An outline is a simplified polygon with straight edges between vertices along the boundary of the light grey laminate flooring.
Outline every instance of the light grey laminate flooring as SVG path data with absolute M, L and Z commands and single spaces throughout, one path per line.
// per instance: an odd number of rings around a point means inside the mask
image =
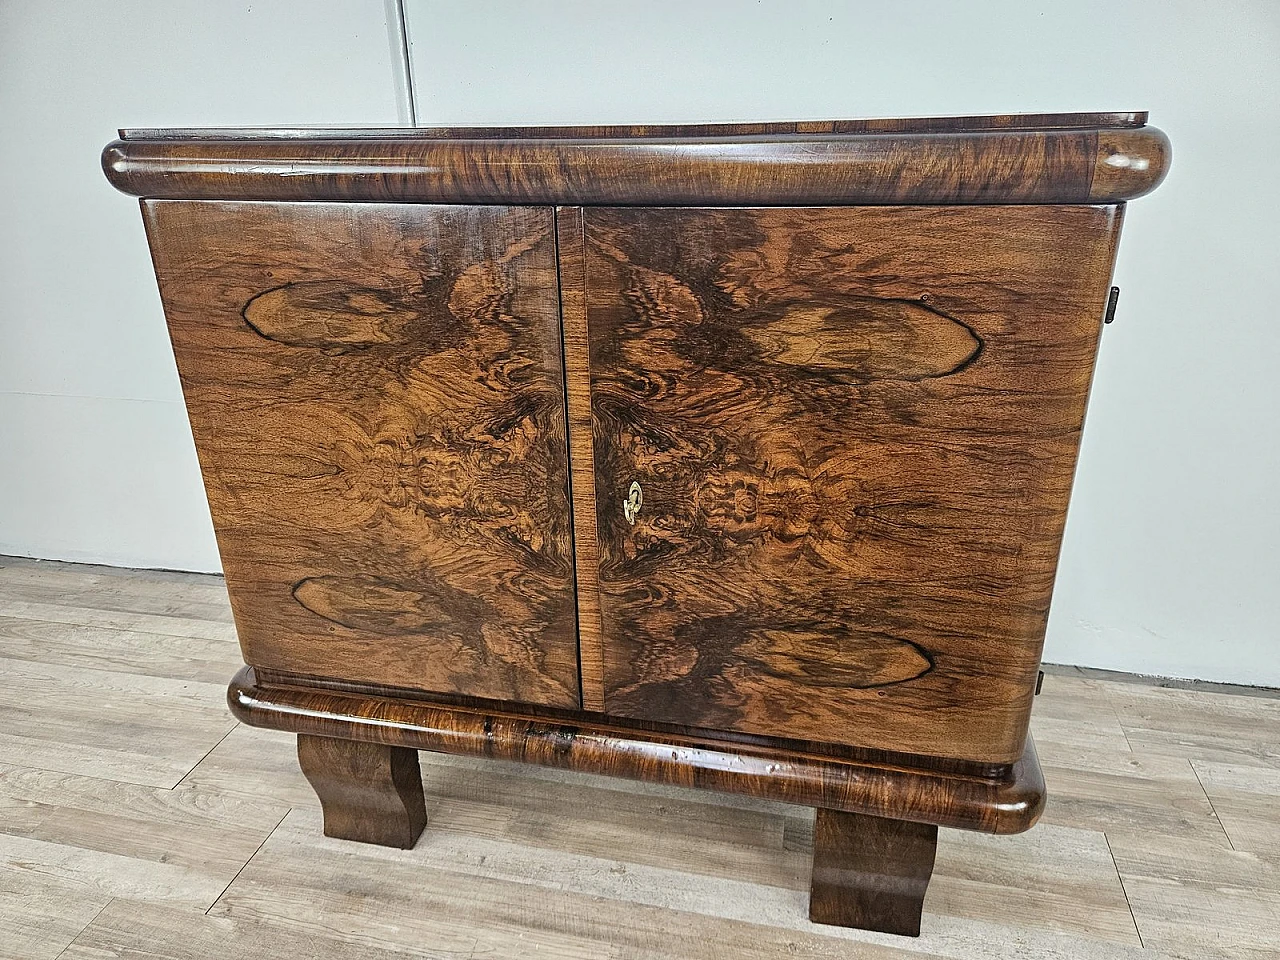
M 0 956 L 6 960 L 385 958 L 956 958 L 991 960 L 1280 958 L 1280 698 L 1160 686 L 1054 668 L 1036 703 L 1033 728 L 1051 794 L 1046 815 L 1029 834 L 996 838 L 943 829 L 919 940 L 814 926 L 805 919 L 813 816 L 809 809 L 498 763 L 421 754 L 430 823 L 415 850 L 396 851 L 323 838 L 317 801 L 296 766 L 293 737 L 237 725 L 224 704 L 226 682 L 241 662 L 223 584 L 217 577 L 136 571 L 0 558 Z

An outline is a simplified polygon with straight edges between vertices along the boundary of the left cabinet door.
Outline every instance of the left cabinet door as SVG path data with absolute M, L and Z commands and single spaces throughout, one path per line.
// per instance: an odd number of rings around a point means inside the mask
M 552 210 L 548 208 L 374 204 L 144 201 L 144 216 L 245 659 L 253 666 L 352 682 L 566 707 L 580 704 L 561 337 Z

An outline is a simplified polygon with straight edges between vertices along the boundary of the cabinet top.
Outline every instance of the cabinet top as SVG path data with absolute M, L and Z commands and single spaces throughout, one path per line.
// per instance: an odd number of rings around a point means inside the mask
M 1146 125 L 1146 112 L 1120 112 L 676 125 L 477 127 L 127 129 L 103 151 L 103 169 L 116 188 L 139 197 L 166 199 L 674 205 L 1109 203 L 1131 199 L 1153 190 L 1167 171 L 1170 149 L 1164 133 Z
M 873 118 L 842 120 L 633 125 L 438 127 L 434 126 L 332 127 L 127 128 L 119 130 L 121 140 L 182 139 L 217 140 L 266 139 L 549 139 L 683 138 L 876 133 L 934 133 L 994 130 L 1036 130 L 1082 128 L 1129 128 L 1145 126 L 1148 115 L 1145 111 L 1099 113 L 1018 114 L 919 118 Z

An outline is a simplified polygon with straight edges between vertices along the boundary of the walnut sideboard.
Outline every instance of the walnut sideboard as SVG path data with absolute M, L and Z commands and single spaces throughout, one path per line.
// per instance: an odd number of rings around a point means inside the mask
M 1009 834 L 1032 826 L 1045 795 L 1028 725 L 1068 499 L 1125 202 L 1155 188 L 1168 166 L 1168 140 L 1139 113 L 668 127 L 124 131 L 102 156 L 108 178 L 142 207 L 245 659 L 228 699 L 243 722 L 297 733 L 300 765 L 320 797 L 327 835 L 408 848 L 427 823 L 416 750 L 477 755 L 753 795 L 817 807 L 810 913 L 814 921 L 917 934 L 939 825 Z

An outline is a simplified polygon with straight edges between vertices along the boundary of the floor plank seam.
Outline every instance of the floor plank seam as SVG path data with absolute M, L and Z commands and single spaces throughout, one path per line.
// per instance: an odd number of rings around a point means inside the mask
M 183 776 L 179 781 L 168 789 L 175 790 L 182 785 L 209 755 L 229 737 L 229 736 L 242 725 L 237 721 L 233 725 L 226 733 L 197 760 Z
M 204 624 L 233 625 L 229 622 L 199 617 L 186 616 L 174 613 L 157 613 L 139 610 L 119 609 L 99 605 L 92 602 L 92 597 L 89 601 L 72 607 L 62 603 L 44 603 L 44 606 L 66 612 L 70 619 L 76 610 L 89 610 L 104 614 L 128 617 L 145 617 L 178 621 L 194 621 Z M 137 626 L 119 626 L 103 625 L 104 629 L 172 638 L 207 640 L 217 642 L 235 643 L 235 640 L 217 636 L 177 634 L 171 632 Z M 18 619 L 57 626 L 70 626 L 87 625 L 76 619 L 54 620 L 22 611 L 14 612 L 11 608 L 0 606 L 0 616 L 10 619 Z
M 1104 691 L 1104 695 L 1117 726 L 1126 742 L 1126 746 L 1130 753 L 1134 753 L 1132 743 L 1128 736 L 1128 732 L 1116 704 L 1109 693 Z
M 59 952 L 53 960 L 60 960 L 71 949 L 85 932 L 93 925 L 107 908 L 115 901 L 116 897 L 110 897 L 94 915 Z
M 1215 820 L 1218 824 L 1227 840 L 1231 850 L 1235 851 L 1236 849 L 1230 835 L 1220 817 L 1216 812 L 1216 808 L 1211 797 L 1204 786 L 1199 774 L 1192 759 L 1188 758 L 1187 761 L 1208 803 Z
M 249 856 L 231 879 L 203 913 L 207 916 L 214 906 L 225 896 L 227 892 L 247 867 L 262 849 L 274 833 L 280 826 L 293 808 L 289 807 L 279 820 L 266 835 L 253 853 Z
M 1139 940 L 1140 948 L 1146 949 L 1145 943 L 1133 909 L 1125 883 L 1112 849 L 1109 836 L 1103 831 L 1103 836 L 1116 873 L 1117 878 L 1134 926 L 1134 930 Z
M 1134 753 L 1132 743 L 1128 737 L 1128 733 L 1118 711 L 1112 703 L 1112 711 L 1122 735 L 1126 742 L 1126 746 L 1130 753 Z

